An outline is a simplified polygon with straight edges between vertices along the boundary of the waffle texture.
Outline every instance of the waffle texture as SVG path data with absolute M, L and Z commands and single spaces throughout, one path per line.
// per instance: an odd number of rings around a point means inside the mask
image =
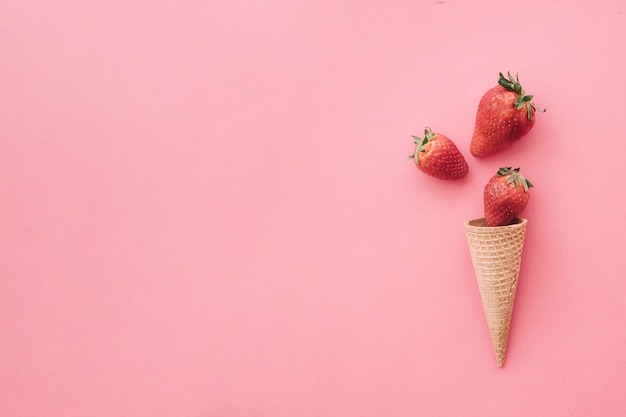
M 464 223 L 467 239 L 487 322 L 498 366 L 502 368 L 504 364 L 517 285 L 520 269 L 524 239 L 527 225 L 527 219 L 515 218 L 509 226 L 487 227 L 484 218 L 479 218 Z

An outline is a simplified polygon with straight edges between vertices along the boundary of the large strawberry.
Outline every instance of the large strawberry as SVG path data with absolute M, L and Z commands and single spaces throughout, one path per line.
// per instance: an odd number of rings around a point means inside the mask
M 441 179 L 452 180 L 463 178 L 468 174 L 469 170 L 467 162 L 455 144 L 446 136 L 442 134 L 432 132 L 431 128 L 425 128 L 424 137 L 413 136 L 416 147 L 414 153 L 409 158 L 413 159 L 415 163 L 420 170 L 428 175 Z
M 470 146 L 470 153 L 476 157 L 482 157 L 501 150 L 507 147 L 513 142 L 525 136 L 532 128 L 535 122 L 535 111 L 541 111 L 531 101 L 534 96 L 526 94 L 517 77 L 513 78 L 509 72 L 507 77 L 499 73 L 498 85 L 488 90 L 481 99 L 478 107 L 473 135 Z
M 529 199 L 529 189 L 534 186 L 519 172 L 519 168 L 513 169 L 510 167 L 502 167 L 497 172 L 489 181 L 484 188 L 484 207 L 486 226 L 502 226 L 507 225 L 525 209 Z

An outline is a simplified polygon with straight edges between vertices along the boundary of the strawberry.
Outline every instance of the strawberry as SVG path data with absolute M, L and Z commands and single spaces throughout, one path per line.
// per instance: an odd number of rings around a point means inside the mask
M 502 167 L 497 172 L 489 181 L 484 188 L 484 206 L 486 226 L 503 226 L 507 225 L 524 210 L 528 202 L 530 189 L 534 185 L 518 172 L 520 168 Z
M 455 144 L 447 137 L 441 134 L 432 132 L 431 128 L 426 128 L 424 132 L 424 137 L 413 136 L 416 147 L 414 153 L 408 158 L 413 159 L 418 168 L 426 174 L 440 179 L 451 180 L 463 178 L 468 174 L 469 168 L 465 159 Z
M 525 136 L 532 128 L 535 122 L 535 111 L 541 111 L 531 101 L 534 96 L 526 94 L 519 82 L 518 75 L 514 79 L 509 72 L 507 77 L 499 73 L 498 85 L 487 91 L 481 99 L 478 107 L 473 135 L 470 146 L 470 153 L 476 157 L 482 157 L 501 150 L 507 147 L 513 142 Z

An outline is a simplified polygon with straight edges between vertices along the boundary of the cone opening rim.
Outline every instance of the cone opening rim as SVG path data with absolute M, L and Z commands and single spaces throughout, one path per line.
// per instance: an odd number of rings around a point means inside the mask
M 526 218 L 520 218 L 518 217 L 513 219 L 508 225 L 502 226 L 487 226 L 485 222 L 485 217 L 473 219 L 465 222 L 466 227 L 471 227 L 482 228 L 492 230 L 499 230 L 525 226 L 528 221 Z

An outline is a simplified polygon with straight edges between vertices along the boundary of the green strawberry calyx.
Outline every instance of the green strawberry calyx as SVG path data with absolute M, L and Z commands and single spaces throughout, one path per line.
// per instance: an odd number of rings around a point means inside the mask
M 425 152 L 425 146 L 437 135 L 430 128 L 426 127 L 424 131 L 424 137 L 412 136 L 414 140 L 416 147 L 413 155 L 409 155 L 409 159 L 413 159 L 416 165 L 419 165 L 419 161 L 418 157 L 421 152 Z
M 513 183 L 514 187 L 522 186 L 526 193 L 534 185 L 518 171 L 520 171 L 520 167 L 513 169 L 510 167 L 502 167 L 497 171 L 497 175 L 507 177 L 505 184 L 509 184 Z
M 519 110 L 525 107 L 528 120 L 532 121 L 532 110 L 541 112 L 545 112 L 545 109 L 538 109 L 535 104 L 531 101 L 534 96 L 526 94 L 519 81 L 518 73 L 514 79 L 509 71 L 506 78 L 502 73 L 499 73 L 499 77 L 498 84 L 507 90 L 516 93 L 518 96 L 515 101 L 515 108 Z

